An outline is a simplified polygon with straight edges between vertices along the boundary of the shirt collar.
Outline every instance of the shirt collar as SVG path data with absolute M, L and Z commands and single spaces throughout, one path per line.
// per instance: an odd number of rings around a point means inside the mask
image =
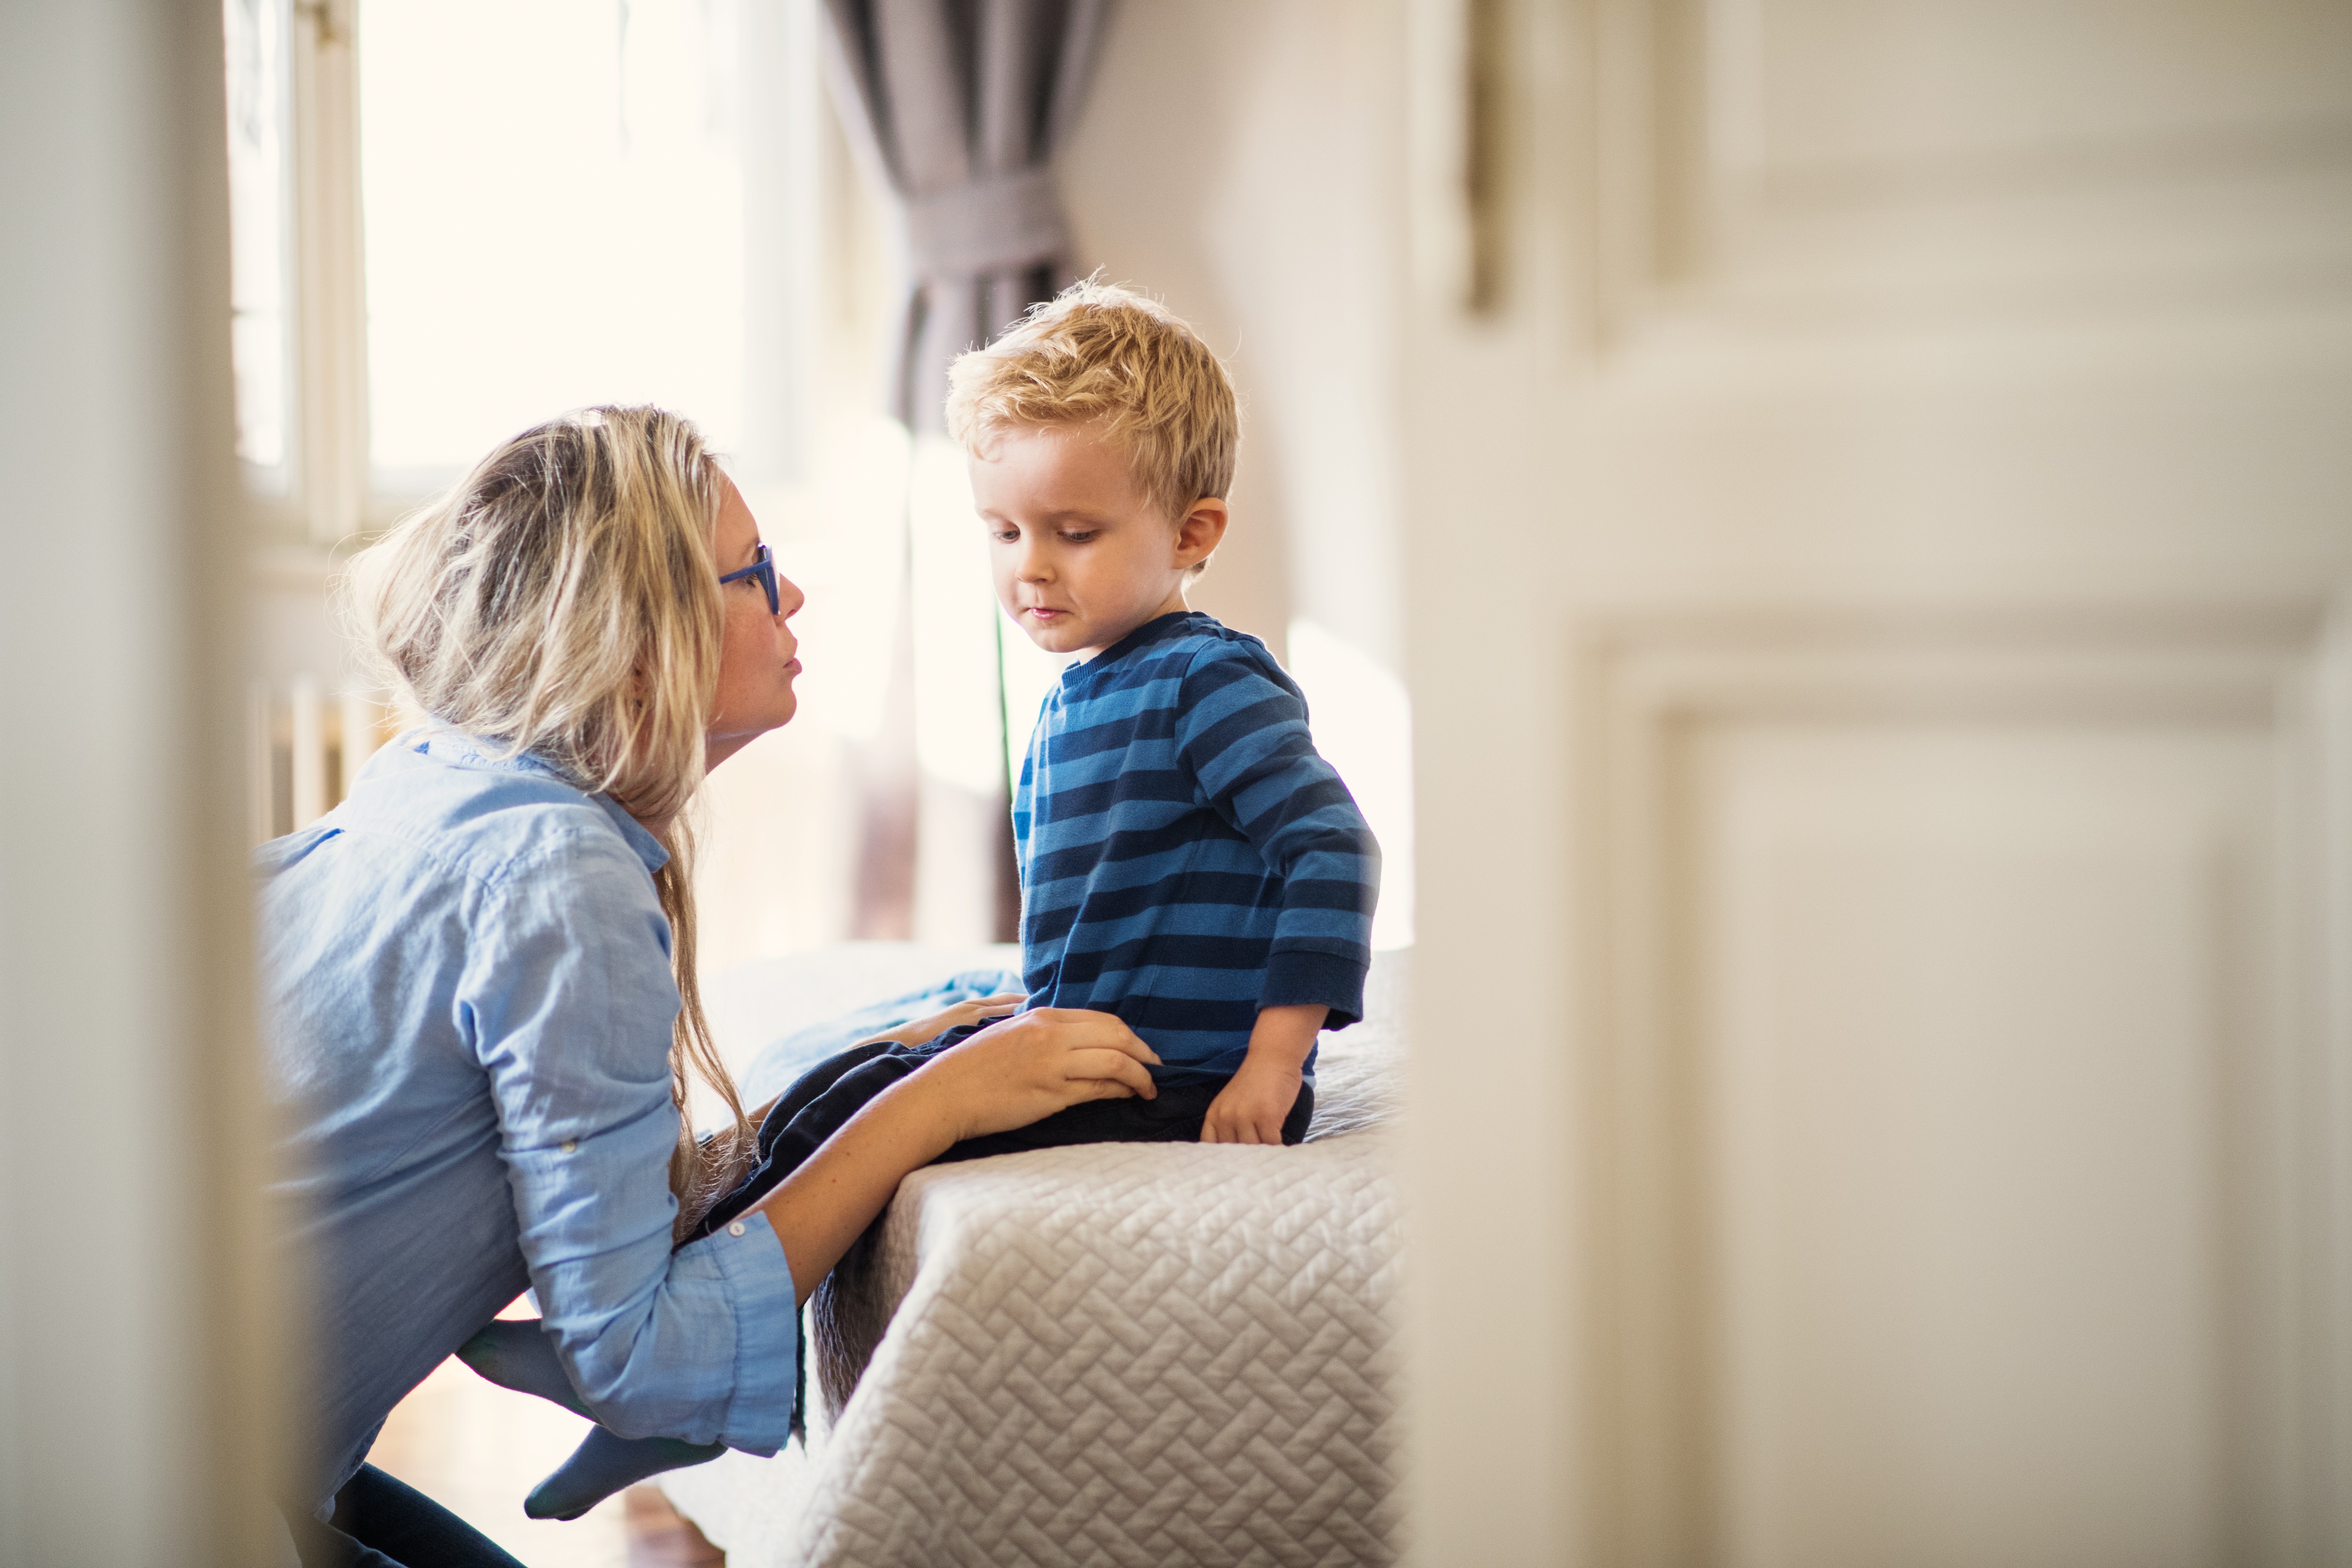
M 1092 659 L 1073 663 L 1062 673 L 1065 685 L 1072 685 L 1128 655 L 1151 644 L 1192 631 L 1193 622 L 1210 619 L 1203 612 L 1185 610 L 1163 615 L 1136 628 Z
M 478 737 L 452 728 L 427 727 L 402 739 L 412 750 L 442 762 L 461 766 L 539 774 L 561 780 L 562 776 L 549 762 L 527 752 L 509 753 L 504 742 Z
M 478 737 L 452 728 L 429 728 L 413 732 L 397 742 L 435 760 L 457 766 L 542 776 L 571 788 L 578 787 L 550 762 L 528 752 L 507 754 L 504 743 Z M 606 793 L 580 792 L 604 811 L 649 872 L 658 871 L 670 859 L 670 853 L 650 831 Z
M 589 797 L 606 813 L 650 873 L 658 871 L 670 859 L 670 854 L 655 836 L 608 795 L 598 793 Z

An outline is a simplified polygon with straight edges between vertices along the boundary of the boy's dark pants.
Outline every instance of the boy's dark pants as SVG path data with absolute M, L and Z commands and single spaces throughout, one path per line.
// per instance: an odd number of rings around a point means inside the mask
M 938 1054 L 976 1031 L 966 1025 L 916 1047 L 880 1042 L 856 1046 L 818 1064 L 796 1080 L 765 1114 L 759 1131 L 760 1161 L 738 1186 L 717 1203 L 686 1241 L 713 1234 L 762 1200 L 863 1106 Z M 940 1163 L 1029 1150 L 1093 1142 L 1197 1142 L 1207 1112 L 1226 1080 L 1160 1085 L 1156 1099 L 1125 1098 L 1080 1102 L 1024 1127 L 960 1142 L 939 1158 Z M 1296 1144 L 1303 1140 L 1313 1112 L 1312 1088 L 1303 1086 L 1281 1129 L 1284 1144 Z

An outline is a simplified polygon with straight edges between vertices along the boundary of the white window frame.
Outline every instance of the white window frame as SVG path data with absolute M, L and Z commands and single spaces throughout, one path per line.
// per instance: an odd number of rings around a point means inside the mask
M 281 0 L 287 29 L 283 184 L 284 264 L 284 483 L 250 486 L 247 501 L 261 544 L 331 549 L 389 521 L 373 512 L 368 493 L 364 286 L 358 137 L 354 0 Z
M 359 139 L 356 0 L 297 0 L 292 8 L 289 111 L 294 346 L 290 395 L 296 469 L 289 493 L 300 509 L 299 531 L 310 542 L 329 548 L 389 524 L 388 508 L 372 508 L 368 452 L 365 289 Z

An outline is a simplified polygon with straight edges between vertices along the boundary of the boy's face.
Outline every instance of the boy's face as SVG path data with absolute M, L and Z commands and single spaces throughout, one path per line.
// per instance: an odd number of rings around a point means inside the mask
M 969 466 L 976 509 L 988 532 L 995 587 L 1002 606 L 1039 647 L 1091 658 L 1150 620 L 1186 608 L 1183 590 L 1188 571 L 1214 550 L 1224 531 L 1227 511 L 1222 500 L 1203 499 L 1178 520 L 1150 503 L 1136 486 L 1126 452 L 1084 426 L 1049 426 L 1001 431 L 971 458 Z

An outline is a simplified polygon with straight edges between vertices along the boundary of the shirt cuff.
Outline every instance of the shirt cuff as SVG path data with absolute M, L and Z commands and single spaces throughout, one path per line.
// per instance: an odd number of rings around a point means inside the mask
M 683 1249 L 717 1272 L 734 1311 L 736 1327 L 732 1387 L 718 1440 L 731 1447 L 763 1457 L 776 1453 L 787 1440 L 797 1378 L 800 1316 L 789 1262 L 765 1215 L 755 1211 Z
M 1329 1009 L 1323 1028 L 1339 1029 L 1361 1020 L 1366 966 L 1360 960 L 1308 950 L 1277 950 L 1270 955 L 1259 1001 L 1259 1007 L 1320 1004 Z

